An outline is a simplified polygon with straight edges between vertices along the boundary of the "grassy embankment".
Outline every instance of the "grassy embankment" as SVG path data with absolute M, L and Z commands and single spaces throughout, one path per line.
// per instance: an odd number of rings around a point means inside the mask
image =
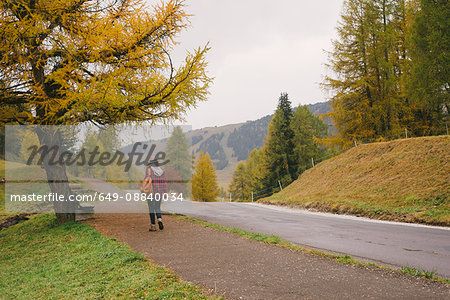
M 23 180 L 23 183 L 16 183 L 9 185 L 9 193 L 25 195 L 33 193 L 43 195 L 48 194 L 50 191 L 45 171 L 39 166 L 35 165 L 29 166 L 22 163 L 9 161 L 8 161 L 7 165 L 4 160 L 0 160 L 0 178 L 4 178 L 6 170 L 8 173 L 8 180 Z M 15 214 L 5 212 L 5 183 L 0 183 L 0 220 Z M 80 181 L 78 178 L 74 177 L 69 174 L 69 181 L 72 183 L 80 183 L 83 190 L 93 190 L 88 183 Z M 40 203 L 27 203 L 27 212 L 32 211 L 41 211 Z M 14 210 L 12 206 L 8 206 Z M 24 207 L 22 202 L 22 208 Z
M 450 226 L 450 136 L 445 136 L 415 138 L 360 145 L 321 163 L 303 173 L 298 179 L 282 191 L 267 198 L 258 200 L 263 203 L 305 208 L 322 211 L 343 214 L 350 214 L 378 219 Z
M 189 299 L 206 298 L 199 287 L 182 281 L 172 271 L 148 262 L 144 256 L 133 251 L 127 246 L 102 235 L 95 229 L 87 225 L 75 222 L 56 227 L 53 214 L 31 215 L 29 220 L 0 231 L 0 274 L 0 296 L 7 298 L 123 298 L 166 298 Z M 19 163 L 7 163 L 14 179 L 25 170 L 29 172 L 30 167 Z M 0 186 L 0 220 L 12 215 L 5 212 L 5 187 L 3 182 Z M 31 183 L 22 193 L 47 193 L 48 185 L 33 186 Z M 40 167 L 32 167 L 33 177 L 40 178 L 44 173 Z M 0 159 L 0 178 L 4 178 L 5 162 Z
M 7 298 L 35 299 L 40 298 L 108 298 L 197 299 L 206 298 L 201 289 L 195 285 L 181 281 L 172 271 L 148 262 L 144 256 L 131 250 L 128 246 L 106 237 L 90 226 L 75 222 L 69 223 L 58 227 L 54 226 L 54 216 L 50 214 L 32 215 L 29 220 L 4 230 L 0 231 L 0 243 L 1 247 L 0 256 L 0 296 Z
M 5 172 L 8 172 L 8 180 L 24 180 L 24 183 L 16 183 L 9 186 L 9 192 L 16 194 L 30 194 L 34 193 L 39 194 L 47 194 L 50 190 L 48 184 L 44 182 L 38 182 L 46 179 L 45 172 L 40 166 L 28 166 L 22 163 L 14 162 L 8 162 L 6 165 L 4 160 L 0 160 L 0 178 L 5 178 Z M 5 183 L 0 183 L 0 220 L 13 214 L 5 212 Z M 40 210 L 39 207 L 40 203 L 27 203 L 29 210 L 36 206 L 36 211 Z

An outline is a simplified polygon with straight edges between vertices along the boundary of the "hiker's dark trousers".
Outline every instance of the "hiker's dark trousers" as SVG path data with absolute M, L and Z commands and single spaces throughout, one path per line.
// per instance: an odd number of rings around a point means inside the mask
M 156 218 L 161 218 L 162 216 L 160 206 L 161 208 L 161 201 L 157 201 L 153 199 L 154 200 L 147 199 L 147 203 L 148 205 L 151 224 L 154 225 L 156 224 L 155 215 L 156 213 Z

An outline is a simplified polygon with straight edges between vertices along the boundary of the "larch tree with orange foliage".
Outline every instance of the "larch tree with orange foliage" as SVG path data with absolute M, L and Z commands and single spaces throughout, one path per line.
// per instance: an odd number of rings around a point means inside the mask
M 187 26 L 188 21 L 183 2 L 175 0 L 163 1 L 158 5 L 152 6 L 141 0 L 120 0 L 100 1 L 78 0 L 50 1 L 38 0 L 1 0 L 0 5 L 0 54 L 0 124 L 49 125 L 69 125 L 90 122 L 101 125 L 146 121 L 151 124 L 160 121 L 179 119 L 187 111 L 206 98 L 211 80 L 207 74 L 205 56 L 208 50 L 207 45 L 187 54 L 184 63 L 179 66 L 174 65 L 170 55 L 176 42 L 175 37 Z M 56 178 L 67 183 L 55 185 L 50 182 L 51 191 L 66 195 L 70 194 L 65 168 L 49 168 L 45 160 L 43 165 L 49 178 Z M 57 133 L 42 129 L 37 132 L 41 144 L 51 144 Z M 63 223 L 74 219 L 74 213 L 57 214 L 58 223 Z
M 192 196 L 193 200 L 197 201 L 208 202 L 215 201 L 219 193 L 219 190 L 217 181 L 216 170 L 210 157 L 208 153 L 200 152 L 197 163 L 195 167 L 195 171 L 192 177 Z

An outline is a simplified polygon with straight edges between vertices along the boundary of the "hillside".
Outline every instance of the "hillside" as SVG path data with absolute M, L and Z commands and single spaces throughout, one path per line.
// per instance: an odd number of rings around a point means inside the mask
M 279 193 L 260 201 L 266 203 L 301 207 L 337 213 L 347 213 L 381 219 L 425 223 L 450 226 L 450 136 L 438 136 L 397 140 L 370 144 L 360 145 L 319 164 L 303 173 L 296 181 Z
M 231 179 L 233 173 L 238 161 L 233 155 L 233 149 L 227 146 L 227 142 L 230 135 L 234 130 L 242 126 L 245 123 L 240 123 L 236 124 L 214 127 L 209 127 L 191 131 L 185 135 L 191 140 L 192 146 L 192 152 L 196 155 L 198 155 L 200 151 L 208 152 L 210 155 L 217 170 L 218 181 L 220 186 L 226 188 Z
M 191 131 L 186 136 L 192 140 L 194 154 L 198 154 L 201 151 L 208 152 L 212 159 L 217 170 L 219 185 L 225 188 L 227 188 L 237 164 L 240 161 L 245 161 L 252 150 L 261 148 L 264 144 L 267 133 L 269 123 L 274 115 L 268 115 L 259 119 L 243 123 L 226 125 L 217 127 L 209 127 Z M 307 105 L 311 112 L 317 115 L 329 112 L 331 108 L 328 102 L 319 103 Z M 334 130 L 328 120 L 324 121 L 330 126 L 330 130 Z
M 274 115 L 268 115 L 259 119 L 235 124 L 230 124 L 222 126 L 207 127 L 190 131 L 186 133 L 186 137 L 191 141 L 192 147 L 192 153 L 197 156 L 200 151 L 208 152 L 217 170 L 218 181 L 220 186 L 226 189 L 231 181 L 233 173 L 239 161 L 245 161 L 252 150 L 261 148 L 264 144 L 267 133 L 269 123 Z M 328 102 L 323 102 L 307 105 L 311 112 L 317 115 L 329 112 L 331 108 Z M 157 147 L 158 151 L 164 151 L 166 139 L 158 141 L 152 141 Z M 127 145 L 121 149 L 126 153 L 130 152 L 133 145 Z M 334 130 L 328 120 L 323 120 L 330 126 L 330 130 Z

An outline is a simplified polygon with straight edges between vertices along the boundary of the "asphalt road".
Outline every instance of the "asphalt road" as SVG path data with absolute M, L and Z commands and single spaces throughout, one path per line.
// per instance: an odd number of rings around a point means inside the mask
M 292 209 L 259 204 L 247 203 L 214 202 L 209 203 L 185 201 L 169 201 L 162 204 L 162 211 L 182 214 L 229 227 L 234 227 L 253 232 L 276 235 L 295 244 L 344 254 L 348 254 L 358 258 L 394 266 L 409 266 L 435 272 L 450 279 L 450 228 L 372 220 L 366 218 L 311 212 L 304 210 Z M 106 193 L 119 193 L 123 199 L 114 203 L 95 203 L 95 213 L 144 213 L 148 211 L 146 203 L 138 203 L 124 201 L 126 193 L 116 188 L 111 184 L 98 180 L 87 180 L 96 191 Z
M 164 202 L 162 208 L 166 212 L 179 213 L 229 227 L 235 227 L 249 231 L 267 234 L 274 234 L 296 244 L 346 254 L 376 262 L 397 266 L 409 266 L 436 272 L 448 278 L 450 277 L 450 228 L 435 227 L 429 226 L 372 220 L 364 218 L 312 212 L 250 203 L 230 203 L 226 202 L 204 203 L 185 201 L 181 202 Z

